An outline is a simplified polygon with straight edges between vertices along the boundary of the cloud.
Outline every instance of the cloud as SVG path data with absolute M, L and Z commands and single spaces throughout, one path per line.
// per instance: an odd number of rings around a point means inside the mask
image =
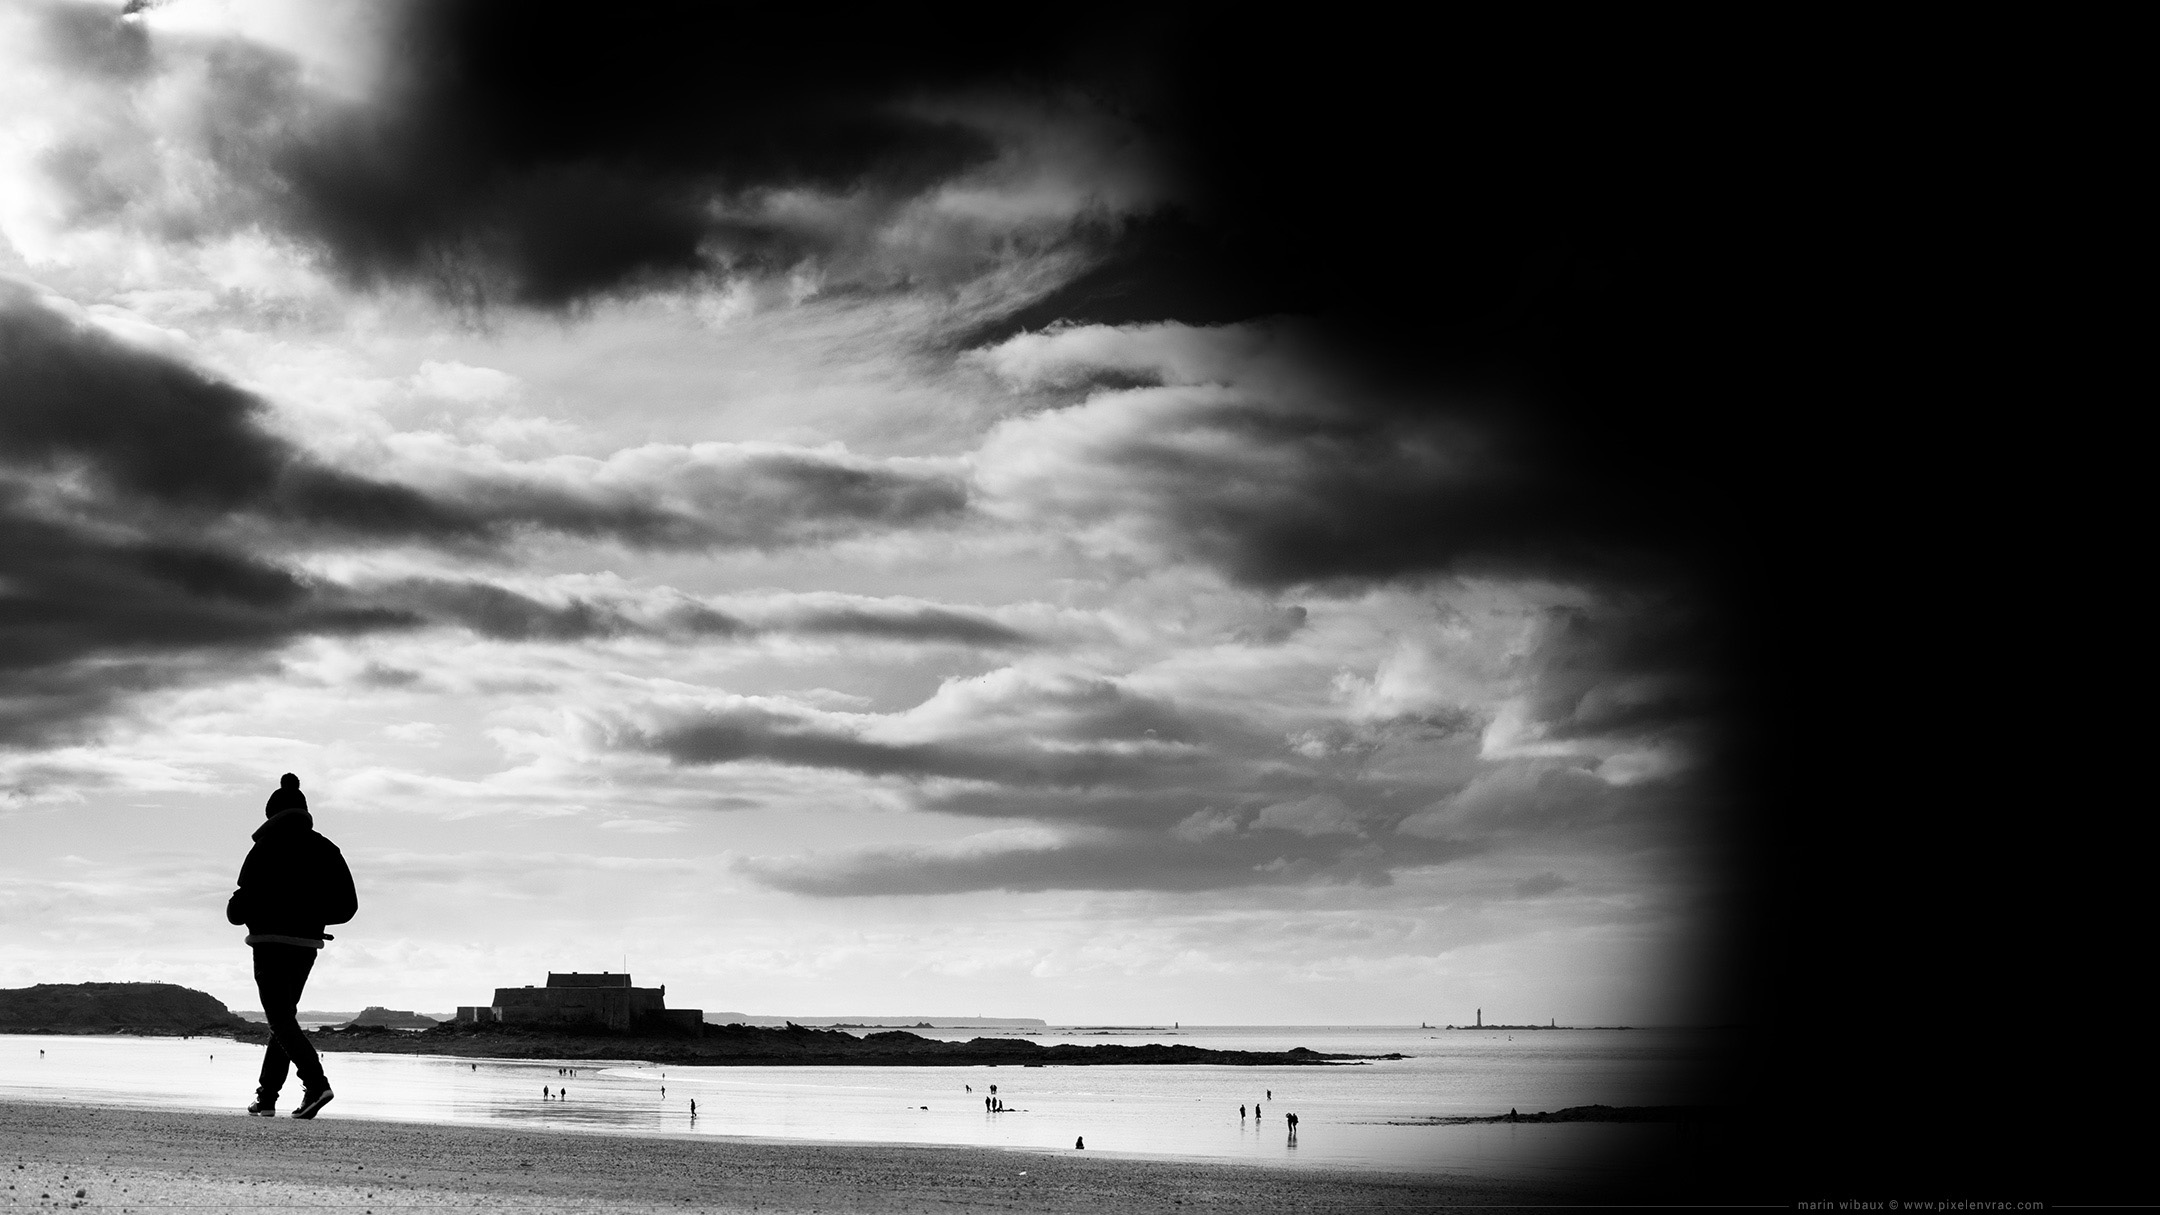
M 1491 573 L 1597 579 L 1665 572 L 1664 538 L 1637 516 L 1640 497 L 1617 487 L 1640 470 L 1559 460 L 1485 405 L 1373 373 L 1309 325 L 1275 322 L 1205 329 L 1172 324 L 1120 328 L 1076 327 L 1014 337 L 979 357 L 1023 391 L 1108 380 L 1076 403 L 1007 420 L 986 440 L 975 461 L 986 507 L 1051 526 L 1077 528 L 1099 547 L 1208 562 L 1244 584 L 1275 588 L 1337 580 L 1372 581 L 1450 573 Z
M 454 361 L 426 360 L 412 377 L 412 385 L 415 391 L 427 396 L 463 403 L 487 403 L 512 395 L 518 388 L 517 378 L 492 368 L 474 366 Z
M 634 636 L 691 641 L 707 638 L 855 637 L 909 644 L 945 644 L 1002 649 L 1028 647 L 1034 639 L 1027 633 L 980 612 L 908 599 L 817 593 L 706 600 L 671 591 L 621 587 L 575 594 L 534 587 L 530 593 L 494 582 L 436 577 L 410 577 L 351 586 L 354 600 L 436 624 L 458 626 L 495 640 L 564 642 Z
M 832 278 L 875 288 L 968 277 L 1013 257 L 1014 236 L 1040 248 L 1081 218 L 1148 204 L 1156 193 L 1139 128 L 1106 103 L 1087 43 L 1111 44 L 1045 14 L 1009 14 L 962 39 L 912 14 L 867 14 L 840 27 L 807 10 L 724 11 L 680 1 L 606 15 L 567 1 L 402 0 L 349 27 L 368 47 L 345 52 L 372 67 L 360 96 L 338 95 L 312 81 L 318 65 L 237 37 L 211 38 L 71 6 L 46 21 L 45 50 L 74 74 L 106 77 L 95 120 L 71 116 L 44 167 L 69 195 L 78 221 L 118 221 L 184 239 L 265 226 L 318 251 L 335 274 L 356 285 L 418 284 L 450 300 L 558 307 L 593 298 L 740 276 Z
M 21 490 L 0 485 L 0 698 L 0 746 L 47 745 L 80 737 L 83 728 L 138 693 L 177 683 L 232 675 L 259 667 L 275 649 L 301 636 L 350 634 L 412 627 L 417 619 L 386 609 L 354 605 L 284 568 L 223 549 L 174 541 L 122 539 L 26 516 Z
M 442 534 L 471 524 L 416 491 L 345 474 L 317 463 L 259 425 L 263 406 L 254 397 L 169 357 L 135 348 L 68 316 L 19 285 L 0 283 L 0 384 L 11 406 L 0 414 L 0 468 L 60 480 L 77 471 L 93 479 L 89 490 L 130 506 L 186 511 L 204 519 L 244 511 L 363 531 Z
M 605 461 L 414 468 L 426 486 L 367 477 L 331 466 L 264 428 L 264 402 L 171 356 L 130 345 L 21 285 L 0 286 L 0 497 L 0 741 L 21 744 L 66 737 L 140 691 L 254 665 L 297 637 L 412 628 L 428 620 L 453 621 L 503 639 L 563 640 L 639 630 L 723 636 L 740 630 L 723 612 L 679 602 L 662 619 L 633 621 L 614 608 L 578 600 L 549 605 L 484 582 L 415 580 L 362 593 L 295 568 L 296 555 L 323 545 L 418 542 L 457 550 L 504 546 L 526 532 L 549 531 L 653 547 L 778 546 L 826 541 L 869 529 L 939 523 L 964 509 L 965 488 L 936 461 L 877 461 L 828 450 L 756 444 L 637 449 Z M 793 623 L 806 631 L 1012 645 L 1019 635 L 978 616 L 924 604 L 834 602 L 805 608 Z
M 1330 794 L 1317 794 L 1297 801 L 1276 803 L 1261 810 L 1251 823 L 1254 829 L 1292 831 L 1309 837 L 1337 834 L 1362 835 L 1360 820 L 1340 798 Z
M 1704 729 L 1724 716 L 1727 646 L 1719 620 L 1697 600 L 1670 595 L 1614 595 L 1594 604 L 1552 608 L 1545 613 L 1523 657 L 1523 673 L 1533 689 L 1525 703 L 1525 721 L 1540 739 L 1643 738 Z
M 967 508 L 967 487 L 945 460 L 856 457 L 837 445 L 813 448 L 761 442 L 646 445 L 599 458 L 564 456 L 520 463 L 421 440 L 399 446 L 402 470 L 463 514 L 475 533 L 493 538 L 526 529 L 621 542 L 643 548 L 772 548 L 828 542 L 864 532 L 954 522 Z
M 370 590 L 367 597 L 375 603 L 396 606 L 430 622 L 461 625 L 486 638 L 516 641 L 570 641 L 669 631 L 690 635 L 732 635 L 743 631 L 741 623 L 723 614 L 693 605 L 684 605 L 660 621 L 639 620 L 616 605 L 573 596 L 560 603 L 548 603 L 487 582 L 413 578 L 400 580 Z
M 1569 881 L 1551 870 L 1518 881 L 1513 888 L 1515 896 L 1519 898 L 1537 898 L 1554 893 L 1571 885 Z
M 651 733 L 619 735 L 617 743 L 664 756 L 676 764 L 714 765 L 745 761 L 844 771 L 866 776 L 919 779 L 937 777 L 1063 787 L 1092 786 L 1114 781 L 1133 768 L 1131 749 L 1112 746 L 1062 748 L 1027 744 L 990 747 L 957 742 L 905 742 L 882 739 L 844 723 L 847 715 L 786 712 L 753 705 L 704 712 Z
M 998 647 L 1025 645 L 1032 640 L 1027 633 L 979 614 L 930 605 L 873 602 L 858 605 L 805 607 L 783 618 L 794 631 L 809 634 L 838 634 L 910 641 L 941 642 Z
M 1035 840 L 1031 831 L 997 832 L 941 847 L 867 850 L 813 858 L 742 858 L 736 869 L 771 888 L 818 897 L 934 894 L 977 891 L 1108 890 L 1198 891 L 1241 887 L 1322 884 L 1387 885 L 1392 868 L 1407 864 L 1435 864 L 1472 855 L 1475 847 L 1419 840 L 1416 848 L 1387 857 L 1369 844 L 1344 844 L 1280 835 L 1197 842 L 1133 831 L 1083 832 L 1052 840 Z
M 125 343 L 19 286 L 0 283 L 0 387 L 12 404 L 0 417 L 0 471 L 34 479 L 60 513 L 119 512 L 135 527 L 181 515 L 194 526 L 239 518 L 346 539 L 496 543 L 532 529 L 655 547 L 776 546 L 831 540 L 858 530 L 931 523 L 957 516 L 967 504 L 964 484 L 938 461 L 857 458 L 836 446 L 812 449 L 770 443 L 651 445 L 596 459 L 568 457 L 513 463 L 419 440 L 406 444 L 404 466 L 415 483 L 377 479 L 334 468 L 264 428 L 264 402 L 174 358 Z
M 1189 667 L 1116 677 L 1081 673 L 1048 654 L 972 679 L 948 679 L 929 700 L 897 712 L 827 711 L 777 698 L 680 699 L 594 719 L 600 748 L 664 756 L 676 768 L 793 769 L 875 781 L 920 813 L 1014 825 L 962 845 L 805 853 L 744 861 L 744 873 L 774 888 L 822 896 L 1002 889 L 1212 889 L 1314 882 L 1386 882 L 1398 873 L 1522 849 L 1541 855 L 1657 853 L 1691 846 L 1721 796 L 1715 775 L 1691 758 L 1687 717 L 1648 737 L 1627 718 L 1601 718 L 1611 729 L 1532 739 L 1539 713 L 1558 714 L 1618 670 L 1624 683 L 1695 656 L 1621 640 L 1656 613 L 1650 605 L 1578 595 L 1574 605 L 1537 614 L 1428 610 L 1417 645 L 1355 631 L 1371 674 L 1338 668 L 1326 648 L 1302 658 L 1223 647 L 1218 671 Z M 1328 645 L 1345 605 L 1334 601 L 1307 616 L 1324 634 L 1291 644 Z M 1301 669 L 1296 680 L 1249 668 L 1260 655 Z M 1672 762 L 1629 768 L 1642 755 L 1666 755 Z
M 972 679 L 948 680 L 933 697 L 909 710 L 886 714 L 822 711 L 773 699 L 731 698 L 720 704 L 655 706 L 593 721 L 603 747 L 663 756 L 676 766 L 775 765 L 896 782 L 911 806 L 928 813 L 1027 824 L 976 837 L 958 850 L 904 848 L 745 861 L 745 872 L 771 886 L 811 894 L 895 893 L 998 888 L 1203 889 L 1245 885 L 1335 881 L 1381 883 L 1395 870 L 1475 854 L 1487 846 L 1472 834 L 1396 830 L 1423 802 L 1401 795 L 1429 781 L 1442 791 L 1462 788 L 1474 775 L 1474 737 L 1449 742 L 1457 764 L 1413 778 L 1377 752 L 1353 766 L 1302 755 L 1278 732 L 1233 714 L 1198 710 L 1135 691 L 1123 681 L 1017 666 Z

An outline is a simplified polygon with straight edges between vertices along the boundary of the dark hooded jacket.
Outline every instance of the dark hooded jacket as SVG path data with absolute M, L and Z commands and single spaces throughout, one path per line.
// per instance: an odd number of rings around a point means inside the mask
M 349 922 L 357 912 L 357 896 L 349 869 L 338 847 L 313 829 L 312 816 L 302 805 L 279 811 L 252 834 L 255 842 L 240 871 L 238 885 L 227 906 L 228 922 L 247 925 L 251 938 L 260 935 L 329 940 L 325 926 Z

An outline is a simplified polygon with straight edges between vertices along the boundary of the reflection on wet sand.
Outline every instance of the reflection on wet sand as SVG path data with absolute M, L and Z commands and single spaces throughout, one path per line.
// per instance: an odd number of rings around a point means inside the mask
M 1685 1034 L 1569 1035 L 1563 1030 L 1532 1045 L 1459 1037 L 1400 1061 L 1348 1067 L 1101 1066 L 1015 1070 L 986 1067 L 699 1067 L 591 1060 L 491 1060 L 355 1053 L 330 1056 L 341 1117 L 558 1129 L 621 1134 L 934 1144 L 1072 1152 L 1140 1154 L 1259 1163 L 1342 1166 L 1509 1177 L 1579 1176 L 1675 1134 L 1669 1125 L 1458 1123 L 1459 1118 L 1588 1104 L 1663 1105 L 1688 1098 L 1687 1067 L 1715 1066 L 1714 1044 Z M 69 1038 L 0 1038 L 0 1097 L 238 1110 L 252 1081 L 252 1065 L 235 1054 L 215 1061 L 195 1043 L 171 1039 Z M 1385 1050 L 1418 1045 L 1415 1031 L 1338 1031 L 1334 1049 Z M 1294 1137 L 1286 1114 L 1301 1115 Z

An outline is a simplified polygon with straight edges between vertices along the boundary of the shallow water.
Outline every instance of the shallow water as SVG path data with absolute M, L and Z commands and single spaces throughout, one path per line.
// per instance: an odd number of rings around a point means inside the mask
M 1028 1035 L 1046 1044 L 1177 1042 L 1216 1048 L 1406 1054 L 1413 1057 L 1345 1066 L 745 1067 L 495 1060 L 345 1053 L 324 1056 L 338 1098 L 325 1115 L 623 1133 L 958 1145 L 1068 1151 L 1081 1136 L 1094 1152 L 1285 1165 L 1320 1165 L 1504 1178 L 1587 1181 L 1684 1142 L 1670 1125 L 1562 1124 L 1390 1125 L 1435 1116 L 1537 1111 L 1587 1104 L 1675 1104 L 1708 1099 L 1729 1043 L 1718 1031 L 1679 1030 L 1488 1032 L 1366 1027 L 1185 1027 L 1175 1031 L 1052 1030 Z M 0 1035 L 0 1097 L 219 1110 L 239 1109 L 250 1099 L 261 1050 L 228 1040 Z M 919 1031 L 925 1036 L 965 1039 L 985 1031 Z M 984 1110 L 993 1084 L 1007 1111 Z M 1284 1114 L 1300 1115 L 1299 1136 L 1290 1139 Z M 287 1088 L 287 1107 L 298 1101 L 297 1081 Z

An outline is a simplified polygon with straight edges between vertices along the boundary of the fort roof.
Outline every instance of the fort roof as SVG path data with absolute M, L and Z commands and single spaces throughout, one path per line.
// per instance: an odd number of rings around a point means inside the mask
M 605 972 L 594 974 L 573 972 L 565 973 L 550 972 L 547 981 L 548 988 L 628 988 L 632 986 L 631 976 L 626 973 L 616 974 Z

